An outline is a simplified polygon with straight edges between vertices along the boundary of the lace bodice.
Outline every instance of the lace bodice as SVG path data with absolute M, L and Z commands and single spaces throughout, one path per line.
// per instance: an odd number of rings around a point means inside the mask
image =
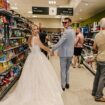
M 32 39 L 32 43 L 31 41 L 32 47 L 30 47 L 31 51 L 31 52 L 36 53 L 40 53 L 41 52 L 40 48 L 38 44 L 35 44 L 35 38 L 37 38 L 35 35 Z

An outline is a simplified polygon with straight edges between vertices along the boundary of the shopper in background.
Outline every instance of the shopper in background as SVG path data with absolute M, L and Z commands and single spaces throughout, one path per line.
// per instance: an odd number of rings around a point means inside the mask
M 74 69 L 75 68 L 77 63 L 79 68 L 82 67 L 80 65 L 81 61 L 80 57 L 81 59 L 81 53 L 83 48 L 84 38 L 83 33 L 82 33 L 80 28 L 77 28 L 76 31 L 75 44 L 74 52 L 73 65 Z
M 95 101 L 105 102 L 105 98 L 103 96 L 103 90 L 105 86 L 105 18 L 102 18 L 100 22 L 100 27 L 103 29 L 101 30 L 100 31 L 96 36 L 94 42 L 94 48 L 93 46 L 94 50 L 96 50 L 98 52 L 97 55 L 97 69 L 95 77 L 93 86 L 92 95 L 95 96 Z
M 61 73 L 61 85 L 63 90 L 65 90 L 66 87 L 68 90 L 69 86 L 69 69 L 71 62 L 74 51 L 74 47 L 75 33 L 71 26 L 70 26 L 72 21 L 71 20 L 70 18 L 64 18 L 64 21 L 62 22 L 65 29 L 62 36 L 57 44 L 55 44 L 52 48 L 52 52 L 54 52 L 57 48 L 58 50 L 58 51 L 60 58 Z
M 0 105 L 35 105 L 65 105 L 63 104 L 62 95 L 61 97 L 62 90 L 59 82 L 55 72 L 51 64 L 44 54 L 41 52 L 40 48 L 48 52 L 50 52 L 49 48 L 48 48 L 41 43 L 39 36 L 39 30 L 37 25 L 34 25 L 32 28 L 32 35 L 29 39 L 28 43 L 31 50 L 31 52 L 28 56 L 25 63 L 22 71 L 23 71 L 20 78 L 16 88 L 12 94 L 5 100 L 1 102 L 0 101 Z
M 48 46 L 46 39 L 47 35 L 46 31 L 42 30 L 41 23 L 39 23 L 39 36 L 42 43 L 46 46 Z M 41 50 L 47 57 L 47 51 L 46 51 L 42 49 Z

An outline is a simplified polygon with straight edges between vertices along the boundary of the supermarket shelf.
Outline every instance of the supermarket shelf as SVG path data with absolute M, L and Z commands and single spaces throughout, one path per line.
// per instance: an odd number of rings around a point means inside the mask
M 21 28 L 13 27 L 10 29 L 15 30 L 21 30 Z
M 7 60 L 4 61 L 0 61 L 0 63 L 4 63 L 9 61 L 17 57 L 25 51 L 20 52 L 22 53 L 17 54 L 11 58 Z
M 94 41 L 94 39 L 90 38 L 85 38 L 85 40 L 89 40 Z
M 88 48 L 92 49 L 94 48 L 88 45 L 84 44 L 84 46 Z
M 12 38 L 8 38 L 12 40 L 13 39 L 21 39 L 25 37 L 10 37 Z
M 10 68 L 3 71 L 5 72 L 0 73 L 0 76 L 7 74 L 10 70 L 11 72 L 11 69 L 19 65 L 23 60 L 20 60 L 20 62 L 16 64 L 12 65 L 14 66 L 8 67 Z M 26 50 L 25 49 L 25 51 L 26 51 Z M 20 52 L 20 54 L 21 54 L 21 53 Z
M 26 35 L 26 37 L 30 37 L 32 35 Z
M 94 69 L 88 64 L 84 61 L 83 60 L 83 64 L 94 76 L 96 74 L 96 70 L 92 70 Z
M 19 76 L 16 76 L 14 80 L 9 84 L 9 86 L 4 88 L 1 92 L 3 94 L 0 94 L 0 100 L 2 100 L 2 99 L 12 87 L 18 80 L 20 76 L 20 74 L 17 75 Z
M 28 43 L 23 43 L 23 44 L 18 46 L 12 47 L 8 49 L 3 50 L 4 52 L 17 48 L 26 44 Z
M 8 16 L 12 16 L 12 14 L 4 9 L 0 9 L 0 14 Z
M 13 16 L 14 19 L 18 21 L 18 20 L 22 20 L 22 18 L 18 16 Z
M 95 31 L 90 31 L 93 33 L 97 33 L 101 31 L 99 30 Z
M 8 73 L 11 69 L 12 68 L 16 66 L 13 66 L 9 67 L 9 69 L 3 71 L 5 72 L 1 72 L 0 75 L 0 76 Z

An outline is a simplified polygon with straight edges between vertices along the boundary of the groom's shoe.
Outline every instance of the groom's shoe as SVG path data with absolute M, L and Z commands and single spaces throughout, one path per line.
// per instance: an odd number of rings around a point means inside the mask
M 62 88 L 63 91 L 65 91 L 65 88 Z
M 66 89 L 69 89 L 70 85 L 69 87 L 69 84 L 66 84 L 65 88 L 66 86 Z
M 65 88 L 62 87 L 62 90 L 65 91 Z

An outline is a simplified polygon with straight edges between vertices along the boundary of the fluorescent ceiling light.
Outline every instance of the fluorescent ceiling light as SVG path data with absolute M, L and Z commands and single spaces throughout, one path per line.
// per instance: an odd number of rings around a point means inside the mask
M 56 4 L 56 0 L 49 0 L 48 3 L 51 4 Z
M 54 4 L 56 4 L 56 1 L 53 1 Z

